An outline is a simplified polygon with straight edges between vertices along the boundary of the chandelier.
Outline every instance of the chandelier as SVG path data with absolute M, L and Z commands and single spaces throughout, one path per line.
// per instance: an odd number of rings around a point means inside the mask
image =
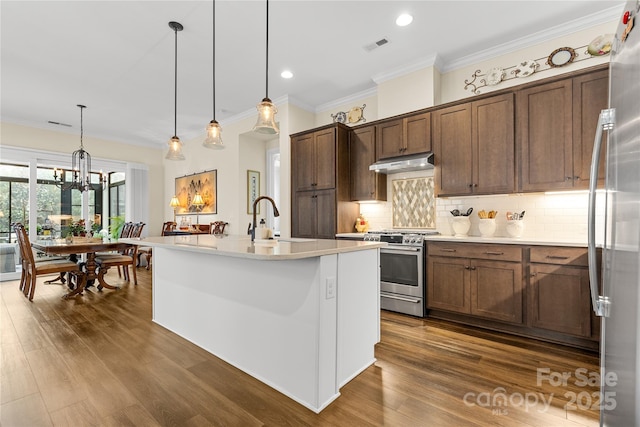
M 76 106 L 80 108 L 80 148 L 72 153 L 72 166 L 71 170 L 72 176 L 72 180 L 66 183 L 65 176 L 66 171 L 60 170 L 60 176 L 58 179 L 58 168 L 54 169 L 54 180 L 57 186 L 64 190 L 75 189 L 82 192 L 87 191 L 91 188 L 91 157 L 89 153 L 83 149 L 83 109 L 88 107 L 79 104 Z M 106 180 L 100 172 L 99 184 L 104 185 Z

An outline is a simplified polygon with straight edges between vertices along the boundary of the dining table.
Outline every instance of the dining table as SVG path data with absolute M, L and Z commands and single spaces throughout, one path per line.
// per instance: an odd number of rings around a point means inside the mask
M 82 238 L 77 238 L 70 241 L 66 239 L 59 239 L 37 240 L 31 243 L 31 247 L 48 255 L 59 256 L 69 256 L 81 254 L 86 254 L 85 266 L 86 270 L 86 283 L 94 283 L 96 279 L 99 282 L 98 289 L 106 288 L 114 290 L 119 288 L 106 282 L 102 276 L 97 274 L 98 264 L 96 260 L 96 253 L 100 252 L 117 251 L 121 251 L 131 246 L 130 244 L 122 243 L 115 241 L 103 241 L 102 239 Z M 82 286 L 77 286 L 63 297 L 68 298 L 80 293 L 84 290 Z

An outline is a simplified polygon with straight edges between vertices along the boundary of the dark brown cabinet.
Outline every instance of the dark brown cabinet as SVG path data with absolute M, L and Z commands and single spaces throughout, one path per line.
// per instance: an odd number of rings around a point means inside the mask
M 436 182 L 438 195 L 445 196 L 454 195 L 497 194 L 512 193 L 515 189 L 514 124 L 514 106 L 513 95 L 509 93 L 433 111 L 433 137 L 436 166 Z
M 336 130 L 333 128 L 328 128 L 302 135 L 292 137 L 291 144 L 291 151 L 292 159 L 296 159 L 292 165 L 294 170 L 295 191 L 299 191 L 335 188 L 336 178 Z
M 405 116 L 407 117 L 382 122 L 376 125 L 376 160 L 422 153 L 431 152 L 431 117 L 429 112 Z
M 581 189 L 588 187 L 591 156 L 598 115 L 601 109 L 606 108 L 608 101 L 608 71 L 603 70 L 526 88 L 516 92 L 517 124 L 518 128 L 520 156 L 519 162 L 520 170 L 520 191 L 539 191 Z
M 334 239 L 336 232 L 336 215 L 331 213 L 336 212 L 336 190 L 319 190 L 321 191 L 300 192 L 295 196 L 293 207 L 293 215 L 295 227 L 295 233 L 292 233 L 293 237 Z
M 589 185 L 590 169 L 597 121 L 601 110 L 608 108 L 608 98 L 609 76 L 608 69 L 579 76 L 573 79 L 573 136 L 574 144 L 573 148 L 574 164 L 574 188 L 587 189 Z M 599 179 L 598 186 L 604 188 L 606 147 L 606 134 L 600 157 L 599 171 L 598 175 Z
M 353 130 L 350 135 L 351 199 L 355 201 L 373 200 L 386 201 L 387 199 L 386 175 L 374 172 L 369 170 L 369 166 L 376 161 L 376 125 L 369 125 L 364 127 L 360 127 Z
M 428 241 L 427 246 L 427 300 L 428 316 L 440 318 L 584 348 L 597 349 L 600 336 L 600 321 L 591 308 L 587 252 L 586 248 L 575 247 L 531 246 Z
M 292 214 L 291 231 L 292 237 L 334 239 L 337 233 L 352 232 L 359 212 L 358 204 L 350 200 L 350 177 L 349 128 L 341 124 L 332 124 L 315 130 L 291 135 L 291 162 Z
M 530 254 L 531 259 L 529 288 L 530 296 L 530 326 L 546 330 L 588 338 L 597 338 L 598 333 L 592 329 L 592 323 L 587 253 L 585 248 L 540 247 L 532 247 Z
M 523 297 L 522 250 L 513 246 L 447 243 L 429 243 L 428 248 L 427 308 L 443 310 L 466 314 L 488 319 L 517 324 L 523 324 Z

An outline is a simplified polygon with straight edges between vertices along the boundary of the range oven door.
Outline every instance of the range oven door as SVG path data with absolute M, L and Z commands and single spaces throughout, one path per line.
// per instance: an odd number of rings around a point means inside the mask
M 381 309 L 399 312 L 421 317 L 424 317 L 424 259 L 422 247 L 396 246 L 388 246 L 380 250 L 380 260 L 381 266 L 380 270 L 381 278 L 380 286 L 381 290 Z

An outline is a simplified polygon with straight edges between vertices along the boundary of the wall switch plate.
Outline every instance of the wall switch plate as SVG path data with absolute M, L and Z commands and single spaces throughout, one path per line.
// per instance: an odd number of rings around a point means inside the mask
M 326 299 L 330 299 L 335 298 L 336 294 L 336 278 L 334 277 L 328 277 L 326 280 Z

